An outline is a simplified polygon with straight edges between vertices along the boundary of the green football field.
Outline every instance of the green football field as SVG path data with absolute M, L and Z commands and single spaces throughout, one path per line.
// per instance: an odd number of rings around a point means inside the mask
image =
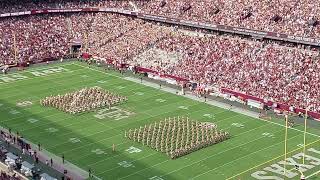
M 0 76 L 0 107 L 1 125 L 19 132 L 28 140 L 36 144 L 40 142 L 45 149 L 58 156 L 64 155 L 66 160 L 85 170 L 92 169 L 96 178 L 107 180 L 119 179 L 134 180 L 178 180 L 195 179 L 199 180 L 248 179 L 299 179 L 300 175 L 293 165 L 302 163 L 303 126 L 298 125 L 293 129 L 288 129 L 287 168 L 287 177 L 283 175 L 284 145 L 284 139 L 285 129 L 282 121 L 274 120 L 268 122 L 253 118 L 224 109 L 219 108 L 197 101 L 163 91 L 157 88 L 148 87 L 141 84 L 126 80 L 124 76 L 114 71 L 106 71 L 101 68 L 95 67 L 89 68 L 86 64 L 76 61 L 31 68 L 23 71 Z M 131 141 L 124 137 L 124 131 L 133 128 L 142 126 L 174 116 L 184 116 L 199 121 L 216 123 L 219 128 L 229 132 L 232 137 L 226 141 L 200 150 L 172 161 L 168 156 L 137 143 Z M 120 105 L 113 111 L 102 109 L 78 115 L 70 115 L 53 108 L 43 107 L 39 104 L 40 99 L 52 95 L 63 94 L 84 88 L 98 86 L 128 97 L 128 101 Z M 320 179 L 320 174 L 315 173 L 320 170 L 320 134 L 319 129 L 308 128 L 305 164 L 299 167 L 309 179 Z M 116 152 L 112 151 L 112 144 L 116 144 Z

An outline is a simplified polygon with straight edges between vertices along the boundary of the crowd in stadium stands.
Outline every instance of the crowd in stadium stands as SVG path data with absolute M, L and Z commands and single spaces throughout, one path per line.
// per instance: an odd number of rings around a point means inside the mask
M 115 14 L 74 14 L 70 15 L 40 16 L 25 17 L 13 19 L 10 18 L 0 22 L 4 25 L 0 32 L 1 38 L 0 56 L 6 57 L 6 63 L 14 60 L 13 42 L 15 33 L 19 60 L 36 60 L 51 57 L 58 57 L 68 53 L 71 39 L 80 39 L 84 42 L 88 38 L 88 51 L 95 55 L 119 61 L 123 61 L 135 64 L 130 59 L 151 46 L 170 52 L 178 52 L 183 53 L 182 61 L 177 63 L 159 62 L 155 64 L 149 63 L 148 67 L 166 73 L 190 79 L 205 84 L 225 87 L 263 98 L 283 102 L 301 107 L 301 102 L 305 105 L 311 105 L 316 112 L 320 110 L 314 108 L 319 106 L 317 99 L 320 95 L 318 90 L 320 82 L 319 74 L 316 70 L 320 68 L 317 62 L 319 58 L 317 52 L 262 42 L 243 39 L 239 37 L 230 37 L 213 35 L 209 37 L 199 37 L 189 36 L 176 31 L 170 27 L 160 26 L 150 23 Z
M 201 0 L 197 1 L 187 0 L 153 0 L 149 3 L 145 3 L 141 10 L 148 13 L 196 21 L 200 21 L 205 22 L 223 25 L 227 25 L 271 32 L 283 33 L 291 35 L 295 35 L 311 37 L 319 37 L 320 32 L 320 28 L 318 24 L 320 20 L 320 16 L 318 12 L 320 8 L 320 4 L 311 0 L 305 0 L 301 1 L 295 0 L 267 0 L 253 2 L 248 0 L 240 1 L 231 1 L 217 0 L 213 4 L 211 0 Z
M 136 55 L 147 46 L 149 46 L 165 36 L 170 31 L 160 26 L 157 26 L 151 23 L 146 23 L 145 21 L 115 14 L 102 14 L 97 13 L 95 14 L 75 14 L 67 17 L 64 22 L 66 26 L 60 28 L 65 29 L 65 32 L 69 31 L 69 34 L 65 34 L 65 36 L 69 36 L 68 40 L 82 40 L 84 45 L 83 48 L 87 51 L 100 57 L 103 57 L 121 62 L 122 61 Z
M 125 0 L 96 0 L 92 1 L 72 0 L 46 1 L 34 0 L 10 1 L 0 0 L 0 13 L 22 11 L 34 9 L 51 8 L 66 8 L 89 7 L 105 7 L 132 10 L 146 13 L 189 20 L 205 22 L 216 24 L 233 26 L 279 33 L 309 37 L 319 37 L 320 33 L 320 14 L 319 16 L 320 5 L 317 1 L 309 0 L 297 1 L 299 0 L 267 0 L 253 2 L 248 0 L 240 1 L 231 1 L 217 0 L 213 2 L 212 0 L 135 0 L 131 1 Z
M 88 34 L 90 40 L 89 44 L 94 44 L 94 47 L 89 47 L 89 51 L 94 54 L 100 57 L 107 57 L 105 58 L 121 61 L 125 59 L 128 59 L 136 55 L 147 46 L 151 45 L 160 39 L 164 37 L 166 33 L 170 33 L 161 26 L 157 26 L 151 23 L 147 23 L 141 20 L 134 20 L 131 18 L 118 15 L 111 15 L 105 16 L 105 14 L 96 14 L 95 17 L 96 17 L 92 23 L 91 30 Z M 75 17 L 74 16 L 75 20 L 79 17 Z M 103 39 L 100 37 L 104 37 Z
M 193 80 L 205 84 L 223 87 L 259 97 L 264 99 L 291 104 L 297 107 L 306 108 L 307 104 L 311 106 L 313 110 L 320 111 L 318 98 L 320 97 L 320 93 L 318 92 L 320 80 L 320 73 L 316 70 L 320 68 L 319 61 L 319 53 L 314 51 L 277 45 L 278 44 L 247 40 L 237 37 L 216 36 L 199 38 L 178 34 L 167 38 L 155 46 L 170 51 L 178 51 L 183 52 L 184 56 L 181 61 L 173 66 L 165 63 L 166 67 L 162 62 L 158 70 L 162 69 L 167 73 Z
M 265 99 L 281 102 L 297 107 L 304 108 L 311 105 L 311 110 L 320 112 L 320 74 L 319 53 L 313 49 L 285 46 L 271 42 L 251 40 L 232 36 L 210 35 L 200 36 L 188 35 L 172 27 L 148 22 L 117 14 L 92 13 L 82 14 L 77 13 L 73 14 L 45 15 L 30 16 L 26 17 L 6 18 L 0 21 L 0 57 L 2 57 L 2 63 L 9 63 L 15 60 L 14 41 L 16 41 L 18 61 L 35 61 L 52 57 L 60 57 L 69 53 L 71 41 L 80 40 L 83 45 L 83 50 L 97 56 L 137 65 L 141 62 L 134 62 L 132 58 L 150 48 L 157 48 L 169 52 L 175 52 L 184 56 L 177 62 L 147 62 L 149 68 L 170 74 L 186 78 L 204 84 L 228 88 Z M 283 8 L 282 12 L 290 6 L 279 5 L 279 9 Z M 176 7 L 182 4 L 177 0 Z M 232 6 L 224 2 L 225 7 Z M 164 12 L 170 12 L 175 9 L 169 9 Z M 199 17 L 188 15 L 189 18 Z M 234 25 L 231 21 L 225 21 Z M 295 7 L 299 4 L 295 3 Z
M 69 40 L 67 35 L 66 37 L 67 30 L 65 25 L 58 26 L 58 24 L 65 24 L 65 18 L 60 19 L 60 16 L 34 16 L 30 17 L 10 18 L 0 21 L 1 30 L 0 31 L 0 54 L 6 64 L 12 63 L 15 58 L 15 53 L 20 62 L 25 61 L 35 61 L 46 58 L 53 57 L 59 57 L 65 54 L 69 51 L 68 42 Z

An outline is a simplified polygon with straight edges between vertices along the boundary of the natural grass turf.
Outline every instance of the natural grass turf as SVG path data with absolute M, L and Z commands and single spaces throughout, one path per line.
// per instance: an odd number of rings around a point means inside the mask
M 230 178 L 235 179 L 252 179 L 251 174 L 283 159 L 284 148 L 284 128 L 280 125 L 256 119 L 172 94 L 160 90 L 122 79 L 120 74 L 112 71 L 105 73 L 102 69 L 93 67 L 87 68 L 85 64 L 78 62 L 73 62 L 33 68 L 17 73 L 29 77 L 27 79 L 6 83 L 0 83 L 0 105 L 1 126 L 9 127 L 14 131 L 18 131 L 31 141 L 35 143 L 41 143 L 45 149 L 59 156 L 63 153 L 67 160 L 86 170 L 90 167 L 96 176 L 105 179 L 126 179 L 135 180 L 150 179 L 156 176 L 164 180 L 175 179 L 213 179 L 217 180 Z M 137 143 L 131 141 L 124 137 L 124 131 L 139 126 L 162 120 L 167 117 L 186 116 L 199 121 L 216 123 L 218 127 L 230 133 L 232 137 L 227 141 L 208 147 L 174 160 L 163 154 Z M 118 106 L 135 114 L 131 116 L 117 121 L 111 118 L 99 119 L 93 116 L 98 112 L 83 113 L 79 115 L 69 115 L 53 108 L 42 107 L 38 101 L 46 96 L 66 93 L 86 87 L 99 86 L 124 96 L 128 96 L 128 102 Z M 295 150 L 287 156 L 301 152 L 297 145 L 303 142 L 303 133 L 289 128 L 288 141 L 288 152 Z M 40 77 L 31 76 L 30 71 L 38 71 L 51 67 L 63 67 L 69 70 Z M 309 145 L 320 151 L 319 137 L 307 135 L 307 143 L 317 142 Z M 33 105 L 25 107 L 17 107 L 15 103 L 26 100 L 32 101 Z M 125 150 L 132 146 L 141 149 L 140 153 L 130 153 Z M 305 172 L 306 176 L 320 170 L 319 165 Z M 123 167 L 117 164 L 124 161 L 131 163 L 131 167 Z M 54 133 L 46 132 L 46 128 L 55 128 L 60 131 Z M 79 138 L 81 143 L 70 143 L 69 138 Z M 9 113 L 13 108 L 21 113 L 14 115 Z M 232 126 L 232 122 L 242 124 L 244 128 Z M 38 119 L 36 123 L 27 122 L 29 118 Z M 272 134 L 274 138 L 261 135 L 266 132 Z M 112 144 L 116 144 L 116 152 L 112 152 Z M 308 131 L 319 134 L 319 130 L 311 129 Z M 157 99 L 164 99 L 166 102 L 158 102 Z M 204 116 L 206 114 L 212 114 L 211 118 Z M 283 124 L 282 120 L 273 122 Z M 296 127 L 302 131 L 303 126 Z M 320 159 L 320 155 L 312 155 Z M 185 106 L 187 110 L 178 107 Z M 267 175 L 277 175 L 271 172 Z M 293 165 L 287 168 L 292 169 Z M 298 175 L 294 179 L 299 179 Z

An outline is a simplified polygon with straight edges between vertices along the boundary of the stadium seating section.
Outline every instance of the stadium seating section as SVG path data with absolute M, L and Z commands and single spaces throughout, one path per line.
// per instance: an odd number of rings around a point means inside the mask
M 194 36 L 175 28 L 116 14 L 92 13 L 71 13 L 55 15 L 40 15 L 0 19 L 0 50 L 1 64 L 9 64 L 15 60 L 14 41 L 17 45 L 17 54 L 19 61 L 35 61 L 52 57 L 60 57 L 70 53 L 70 41 L 88 39 L 88 50 L 91 54 L 135 65 L 143 65 L 151 69 L 189 79 L 199 83 L 224 87 L 251 95 L 302 108 L 310 106 L 312 111 L 320 112 L 320 74 L 319 51 L 309 47 L 281 44 L 274 42 L 253 40 L 231 35 L 214 35 Z M 211 0 L 161 0 L 139 1 L 111 1 L 101 0 L 88 3 L 84 1 L 46 1 L 20 1 L 16 4 L 0 0 L 0 12 L 3 13 L 45 8 L 107 7 L 142 11 L 146 13 L 197 21 L 202 21 L 219 24 L 243 27 L 260 30 L 277 32 L 308 37 L 320 37 L 320 28 L 318 24 L 320 4 L 316 1 L 306 0 L 301 1 L 293 0 L 265 0 L 252 2 L 247 0 L 226 1 L 216 0 L 213 4 Z M 157 60 L 151 55 L 143 61 L 133 58 L 150 49 L 152 49 L 177 55 L 176 61 Z
M 11 1 L 0 0 L 0 13 L 13 12 L 35 9 L 48 8 L 66 8 L 89 7 L 107 7 L 134 10 L 140 11 L 146 13 L 179 18 L 187 20 L 202 21 L 208 22 L 216 24 L 244 27 L 251 29 L 261 30 L 287 34 L 311 37 L 319 37 L 320 33 L 320 26 L 318 26 L 320 19 L 319 11 L 320 5 L 317 1 L 309 0 L 264 0 L 260 1 L 238 0 L 227 1 L 221 0 L 137 0 L 130 1 L 124 0 L 97 0 L 93 1 L 69 0 L 64 1 L 60 0 L 56 1 L 52 0 L 48 1 L 33 0 Z

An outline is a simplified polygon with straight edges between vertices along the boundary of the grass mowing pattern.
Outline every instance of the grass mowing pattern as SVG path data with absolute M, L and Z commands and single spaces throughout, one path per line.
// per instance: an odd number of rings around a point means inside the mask
M 46 66 L 16 73 L 15 75 L 26 76 L 20 80 L 0 83 L 0 107 L 1 125 L 9 127 L 14 131 L 18 131 L 31 141 L 35 143 L 41 143 L 44 148 L 60 157 L 63 152 L 66 159 L 86 170 L 90 167 L 96 176 L 105 179 L 124 179 L 131 180 L 156 179 L 160 180 L 183 179 L 226 179 L 232 177 L 232 179 L 252 179 L 251 174 L 283 159 L 284 128 L 276 124 L 259 120 L 223 109 L 215 107 L 156 89 L 122 79 L 120 74 L 115 72 L 101 73 L 99 68 L 87 68 L 85 64 L 76 62 L 52 65 L 49 67 L 63 67 L 69 70 L 36 77 L 33 73 L 50 68 Z M 220 128 L 232 134 L 232 138 L 216 145 L 208 147 L 174 160 L 139 143 L 133 142 L 124 137 L 125 130 L 149 124 L 161 119 L 174 116 L 186 116 L 201 122 L 213 122 Z M 129 97 L 127 103 L 120 105 L 117 113 L 122 114 L 121 110 L 133 112 L 129 117 L 117 120 L 108 112 L 91 112 L 75 116 L 64 113 L 54 108 L 44 108 L 39 104 L 39 100 L 51 95 L 63 94 L 91 86 L 98 86 L 110 91 Z M 289 156 L 302 151 L 298 144 L 303 143 L 303 133 L 289 128 L 288 141 L 288 148 Z M 308 134 L 307 143 L 315 142 L 307 147 L 313 147 L 319 150 L 320 145 L 319 138 Z M 306 176 L 320 170 L 319 165 L 305 172 Z M 21 107 L 16 104 L 30 100 L 32 105 Z M 269 171 L 268 175 L 283 177 Z M 116 144 L 116 152 L 112 151 L 112 144 Z M 319 132 L 310 128 L 310 132 L 320 134 Z M 307 152 L 312 156 L 319 157 L 315 153 Z M 12 78 L 13 73 L 6 76 Z M 304 128 L 299 126 L 297 128 L 301 130 Z M 288 165 L 288 169 L 295 168 Z M 139 151 L 131 151 L 133 148 Z M 277 122 L 283 124 L 282 120 Z

